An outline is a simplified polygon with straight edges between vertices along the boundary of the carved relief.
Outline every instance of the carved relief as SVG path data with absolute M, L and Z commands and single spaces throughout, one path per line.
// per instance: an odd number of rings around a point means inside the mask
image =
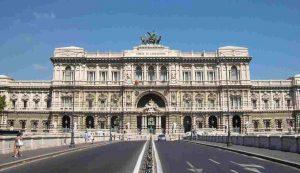
M 118 93 L 115 93 L 111 95 L 111 101 L 113 104 L 113 105 L 117 106 L 118 104 L 118 100 L 119 102 L 120 97 Z
M 93 101 L 95 98 L 94 94 L 89 93 L 86 97 L 86 100 L 91 101 Z
M 48 101 L 52 99 L 51 98 L 50 94 L 48 94 L 44 97 L 44 101 Z
M 276 93 L 273 97 L 273 100 L 280 100 L 281 98 L 280 94 Z
M 19 97 L 15 94 L 12 94 L 10 98 L 11 100 L 16 101 L 18 98 Z
M 62 92 L 61 97 L 73 97 L 73 94 L 69 92 L 70 93 L 63 93 Z
M 203 93 L 198 93 L 197 95 L 196 93 L 195 99 L 196 101 L 203 100 L 204 100 L 205 96 L 205 94 Z
M 259 97 L 257 93 L 252 93 L 251 98 L 251 100 L 258 100 Z
M 208 100 L 216 100 L 217 98 L 217 94 L 215 93 L 209 93 L 208 98 Z
M 184 93 L 183 97 L 183 101 L 185 102 L 189 102 L 193 99 L 192 98 L 191 94 L 187 93 Z
M 22 97 L 23 102 L 24 101 L 28 101 L 29 99 L 29 95 L 28 94 L 24 94 Z
M 105 93 L 101 93 L 99 96 L 98 100 L 101 101 L 106 101 L 107 99 L 107 94 Z
M 291 96 L 288 92 L 285 96 L 285 100 L 291 100 L 292 97 Z
M 40 97 L 37 93 L 35 96 L 34 94 L 33 101 L 35 102 L 39 102 L 40 101 Z
M 269 94 L 268 93 L 264 93 L 262 97 L 262 100 L 269 100 L 270 98 Z
M 237 96 L 241 96 L 243 94 L 239 91 L 234 91 L 230 93 L 230 96 L 233 97 Z

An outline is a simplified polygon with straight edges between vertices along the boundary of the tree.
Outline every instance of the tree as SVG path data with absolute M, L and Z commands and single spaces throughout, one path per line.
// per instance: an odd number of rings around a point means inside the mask
M 6 98 L 5 96 L 0 96 L 0 112 L 1 114 L 6 106 L 6 100 L 5 102 Z

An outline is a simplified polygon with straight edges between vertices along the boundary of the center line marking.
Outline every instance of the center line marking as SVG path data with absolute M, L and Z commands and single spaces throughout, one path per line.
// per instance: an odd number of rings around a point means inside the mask
M 230 170 L 230 172 L 236 173 L 240 173 L 234 170 Z
M 208 159 L 212 162 L 217 164 L 221 164 L 220 163 L 212 159 Z

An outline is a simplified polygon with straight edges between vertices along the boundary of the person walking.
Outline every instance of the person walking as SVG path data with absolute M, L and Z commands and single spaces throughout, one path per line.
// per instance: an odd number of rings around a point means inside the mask
M 89 136 L 87 130 L 84 134 L 85 143 L 87 143 L 89 139 Z
M 92 132 L 89 136 L 89 139 L 93 145 L 94 140 L 94 136 Z
M 21 146 L 23 146 L 23 141 L 22 134 L 20 131 L 17 135 L 16 139 L 15 137 L 14 148 L 14 155 L 13 157 L 17 158 L 22 156 L 21 152 L 20 151 Z

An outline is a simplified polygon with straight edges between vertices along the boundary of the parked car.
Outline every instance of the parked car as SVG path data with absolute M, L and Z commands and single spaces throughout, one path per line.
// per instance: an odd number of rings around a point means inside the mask
M 164 134 L 160 134 L 158 137 L 158 141 L 166 141 L 166 138 Z

